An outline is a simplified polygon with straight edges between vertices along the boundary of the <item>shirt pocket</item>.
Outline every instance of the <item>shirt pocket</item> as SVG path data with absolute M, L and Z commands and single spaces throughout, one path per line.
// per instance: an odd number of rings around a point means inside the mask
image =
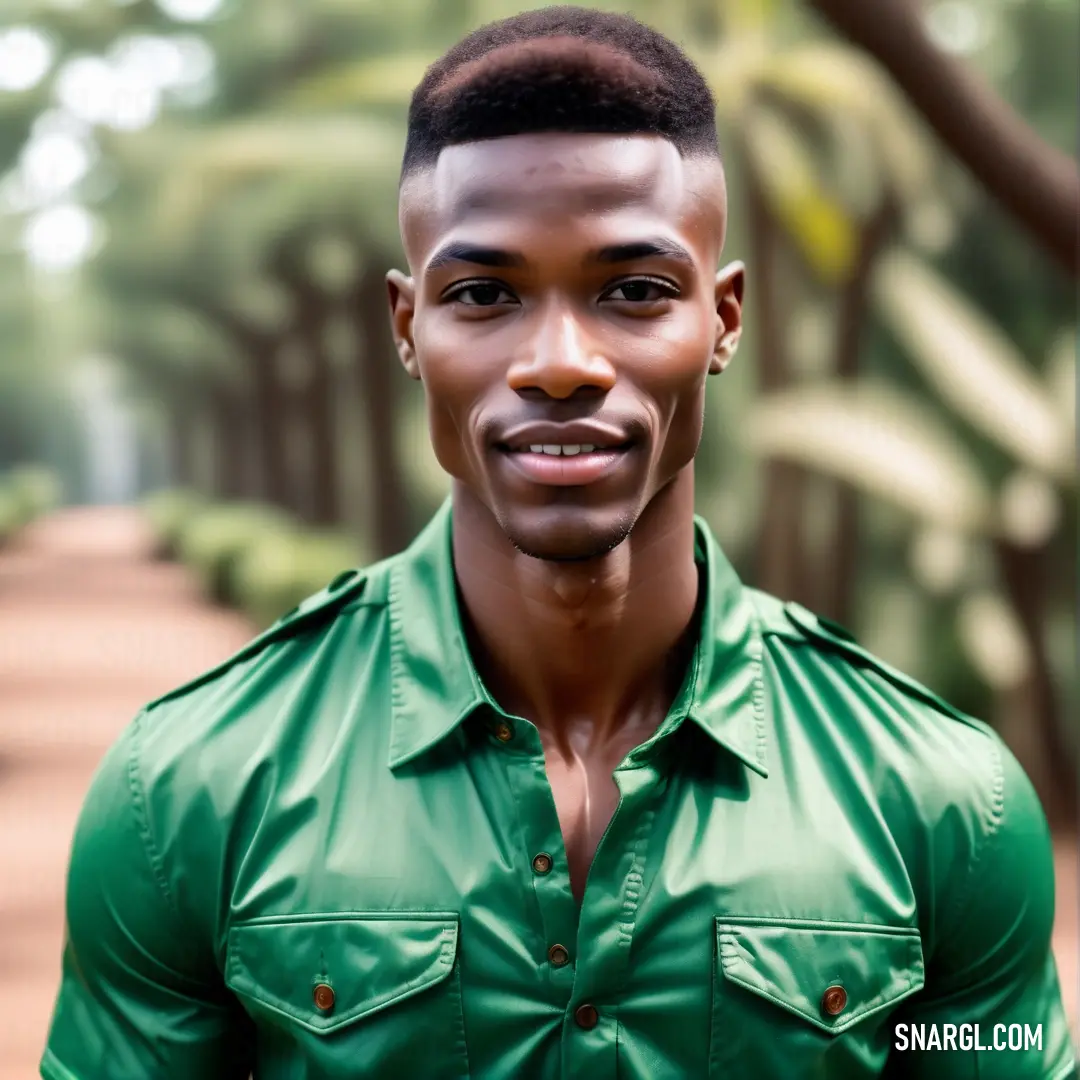
M 921 940 L 918 928 L 820 921 L 721 916 L 715 919 L 716 946 L 711 1014 L 710 1078 L 738 1075 L 784 1076 L 786 1080 L 825 1076 L 849 1078 L 876 1077 L 884 1065 L 890 1040 L 884 1025 L 897 1004 L 923 988 L 925 975 Z
M 419 1075 L 432 1080 L 468 1080 L 469 1070 L 465 1038 L 458 957 L 459 921 L 456 913 L 409 913 L 405 914 L 359 913 L 271 916 L 233 925 L 228 935 L 225 981 L 257 1023 L 259 1080 L 353 1077 L 394 1078 Z

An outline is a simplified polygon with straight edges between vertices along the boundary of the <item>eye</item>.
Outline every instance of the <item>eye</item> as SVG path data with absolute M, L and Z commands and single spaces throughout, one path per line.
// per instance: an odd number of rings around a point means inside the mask
M 660 279 L 644 278 L 636 278 L 621 282 L 602 296 L 619 302 L 644 303 L 654 303 L 661 300 L 676 298 L 679 294 L 679 289 L 671 283 Z M 621 298 L 617 294 L 622 293 Z
M 500 296 L 504 294 L 513 302 L 513 297 L 505 287 L 494 281 L 473 281 L 461 283 L 445 295 L 444 299 L 448 301 L 461 301 L 465 306 L 486 307 L 494 306 L 500 302 Z M 465 296 L 471 296 L 471 300 L 464 300 Z

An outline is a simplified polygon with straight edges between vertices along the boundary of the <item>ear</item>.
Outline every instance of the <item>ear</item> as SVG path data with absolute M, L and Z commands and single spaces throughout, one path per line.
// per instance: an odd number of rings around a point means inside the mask
M 743 262 L 734 262 L 721 269 L 716 276 L 715 291 L 715 302 L 718 319 L 713 353 L 709 369 L 709 374 L 719 374 L 724 370 L 735 354 L 742 332 L 742 309 L 745 279 L 745 268 Z
M 398 270 L 390 270 L 386 276 L 392 331 L 399 357 L 408 375 L 415 380 L 420 380 L 420 374 L 413 337 L 413 321 L 415 310 L 415 282 Z

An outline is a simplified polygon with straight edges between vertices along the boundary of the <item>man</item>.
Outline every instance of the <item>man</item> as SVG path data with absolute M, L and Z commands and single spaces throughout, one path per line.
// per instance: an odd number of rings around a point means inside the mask
M 41 1071 L 48 1080 L 384 1078 L 623 1078 L 1058 1078 L 1074 1071 L 1051 951 L 1052 864 L 1045 820 L 1026 777 L 994 734 L 879 662 L 810 613 L 742 586 L 693 507 L 692 463 L 702 429 L 705 379 L 726 369 L 740 337 L 744 268 L 717 268 L 727 212 L 711 99 L 703 79 L 673 43 L 628 18 L 560 7 L 505 20 L 474 33 L 429 70 L 411 104 L 399 213 L 411 275 L 387 275 L 399 356 L 426 393 L 434 451 L 454 481 L 451 501 L 406 552 L 335 581 L 223 665 L 145 707 L 104 760 L 87 799 L 72 851 L 63 982 Z M 901 1050 L 922 1025 L 955 1025 L 945 1050 Z M 959 1026 L 973 1023 L 986 1050 L 962 1046 Z

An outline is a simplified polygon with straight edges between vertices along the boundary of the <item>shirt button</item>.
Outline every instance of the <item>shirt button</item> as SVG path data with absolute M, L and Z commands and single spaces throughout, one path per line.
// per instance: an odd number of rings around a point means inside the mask
M 830 1016 L 836 1016 L 844 1010 L 847 1004 L 848 997 L 844 988 L 838 985 L 828 987 L 822 996 L 821 1007 L 823 1012 Z
M 585 1030 L 589 1030 L 595 1027 L 598 1021 L 598 1012 L 596 1008 L 590 1004 L 585 1004 L 578 1007 L 575 1013 L 575 1019 L 578 1025 Z
M 321 983 L 314 986 L 313 996 L 316 1007 L 321 1011 L 325 1012 L 331 1010 L 335 1001 L 335 994 L 332 988 L 328 984 Z
M 503 721 L 499 721 L 492 726 L 491 730 L 493 735 L 500 741 L 505 743 L 513 738 L 513 730 L 510 725 Z
M 539 853 L 532 859 L 532 868 L 538 874 L 547 874 L 552 869 L 553 861 L 551 857 L 548 853 Z
M 565 965 L 569 960 L 569 954 L 565 947 L 560 944 L 555 944 L 548 950 L 548 956 L 551 963 L 555 966 L 560 967 Z

